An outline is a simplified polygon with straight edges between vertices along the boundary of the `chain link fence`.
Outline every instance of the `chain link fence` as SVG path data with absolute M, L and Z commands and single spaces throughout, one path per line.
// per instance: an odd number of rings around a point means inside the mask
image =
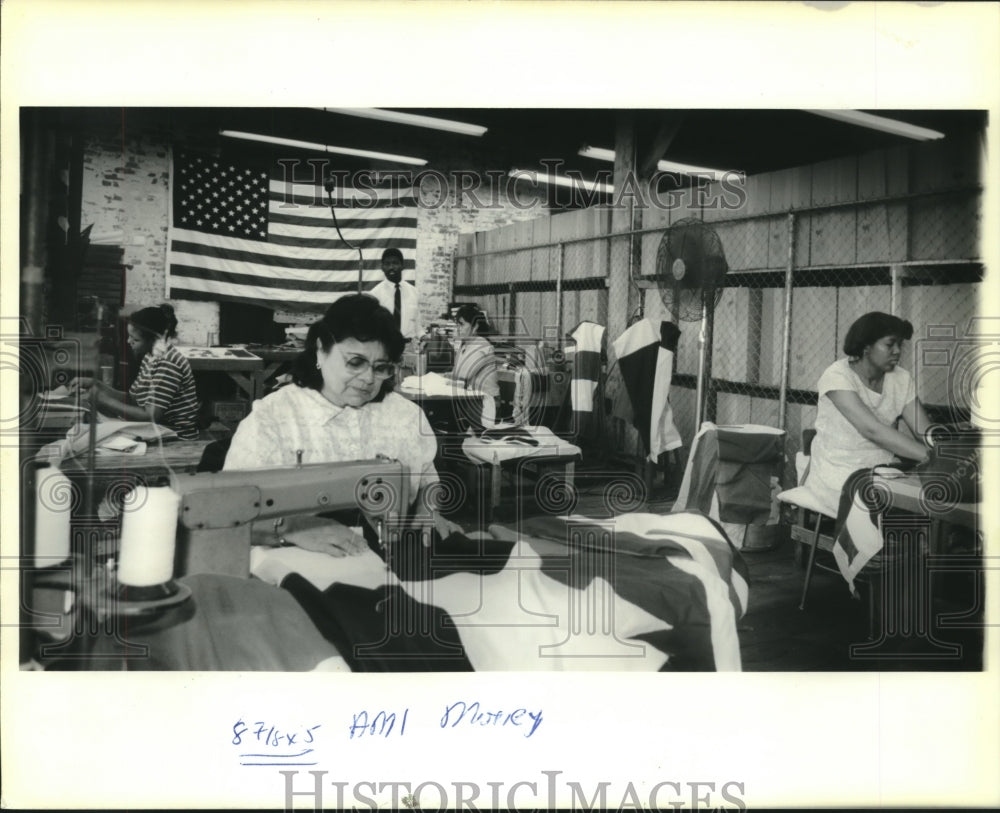
M 703 395 L 704 418 L 721 424 L 750 423 L 778 426 L 787 430 L 789 461 L 793 460 L 803 431 L 815 420 L 816 382 L 823 370 L 843 354 L 842 342 L 849 325 L 866 311 L 894 312 L 914 323 L 914 339 L 904 347 L 903 366 L 915 374 L 919 397 L 942 419 L 962 417 L 968 407 L 951 383 L 954 363 L 930 360 L 929 350 L 965 337 L 978 306 L 983 270 L 979 257 L 981 189 L 971 183 L 961 188 L 798 205 L 793 201 L 783 210 L 754 213 L 752 204 L 735 213 L 703 210 L 697 213 L 721 240 L 729 270 L 715 300 Z M 584 319 L 606 326 L 605 346 L 637 319 L 671 320 L 681 329 L 670 396 L 675 423 L 687 447 L 698 426 L 697 381 L 703 327 L 699 308 L 678 307 L 665 292 L 656 264 L 658 248 L 672 226 L 693 212 L 689 209 L 647 212 L 643 228 L 611 234 L 611 212 L 595 207 L 468 237 L 455 260 L 454 299 L 478 302 L 503 329 L 513 327 L 544 345 L 546 362 L 564 358 L 565 337 Z M 634 440 L 605 414 L 595 439 L 603 450 L 642 455 Z M 557 364 L 558 375 L 568 377 L 569 370 Z

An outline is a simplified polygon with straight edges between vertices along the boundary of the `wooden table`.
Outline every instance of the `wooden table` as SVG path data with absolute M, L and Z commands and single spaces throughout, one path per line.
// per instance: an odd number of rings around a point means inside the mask
M 114 453 L 97 453 L 94 458 L 94 471 L 104 473 L 135 473 L 147 476 L 168 475 L 173 472 L 187 473 L 195 471 L 209 440 L 168 440 L 161 445 L 155 442 L 148 442 L 146 453 L 141 455 Z M 60 467 L 65 474 L 87 472 L 87 454 L 84 454 L 64 459 Z
M 93 469 L 88 468 L 88 457 L 86 453 L 61 460 L 59 469 L 70 479 L 82 498 L 79 503 L 83 515 L 91 515 L 102 505 L 113 508 L 120 506 L 121 501 L 130 490 L 138 485 L 154 486 L 167 484 L 172 474 L 196 472 L 203 453 L 211 440 L 176 440 L 163 442 L 162 446 L 154 442 L 148 443 L 146 453 L 141 455 L 114 453 L 95 455 Z
M 279 375 L 286 371 L 293 361 L 300 356 L 303 351 L 303 347 L 287 346 L 265 346 L 251 345 L 247 349 L 263 360 L 262 368 L 253 371 L 255 393 L 254 398 L 260 398 L 264 396 L 270 383 Z
M 226 373 L 251 400 L 258 397 L 257 390 L 258 374 L 264 370 L 265 362 L 261 357 L 243 348 L 182 346 L 178 344 L 177 349 L 188 361 L 193 373 L 211 371 Z

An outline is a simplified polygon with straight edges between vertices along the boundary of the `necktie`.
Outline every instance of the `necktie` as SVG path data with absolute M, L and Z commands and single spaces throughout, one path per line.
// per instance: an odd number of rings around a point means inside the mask
M 401 328 L 401 298 L 400 283 L 395 283 L 394 304 L 394 309 L 393 314 L 397 328 Z

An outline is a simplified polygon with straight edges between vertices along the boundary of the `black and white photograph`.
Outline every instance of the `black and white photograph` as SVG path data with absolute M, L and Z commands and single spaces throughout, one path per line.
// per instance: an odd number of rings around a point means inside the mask
M 670 92 L 681 68 L 663 47 L 661 72 L 621 70 L 618 91 L 555 93 L 549 76 L 520 104 L 516 85 L 495 95 L 383 90 L 384 65 L 352 89 L 340 57 L 292 92 L 251 92 L 220 65 L 203 92 L 155 72 L 147 93 L 5 91 L 3 313 L 3 608 L 4 750 L 17 772 L 10 806 L 472 809 L 726 809 L 797 804 L 989 806 L 1000 790 L 978 755 L 997 752 L 996 715 L 996 523 L 988 496 L 997 445 L 996 191 L 997 99 L 935 88 L 921 101 L 906 82 L 882 96 L 850 86 L 740 100 L 714 65 L 715 93 Z M 53 767 L 82 783 L 110 758 L 130 765 L 116 791 L 55 792 L 38 784 L 47 769 L 16 756 L 18 739 L 58 720 Z M 418 59 L 417 79 L 481 69 L 480 88 L 509 81 L 500 63 L 527 55 L 498 32 L 479 29 L 482 67 L 440 51 L 436 71 Z M 335 31 L 337 4 L 317 4 L 345 56 L 365 48 Z M 855 748 L 853 783 L 813 763 L 841 758 Z M 855 14 L 863 4 L 803 4 L 806 14 Z M 149 791 L 159 765 L 180 777 L 175 787 Z M 624 3 L 640 24 L 661 5 Z M 153 745 L 145 759 L 130 752 L 129 738 Z M 546 3 L 594 11 L 611 3 Z M 240 91 L 220 99 L 228 75 Z

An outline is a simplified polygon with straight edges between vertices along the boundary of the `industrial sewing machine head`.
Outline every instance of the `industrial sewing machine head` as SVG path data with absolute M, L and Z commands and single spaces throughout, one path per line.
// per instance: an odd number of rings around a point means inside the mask
M 174 575 L 181 576 L 191 573 L 218 573 L 245 577 L 249 575 L 252 523 L 269 521 L 295 515 L 314 514 L 358 508 L 374 528 L 393 525 L 406 517 L 410 505 L 409 472 L 400 462 L 386 458 L 359 461 L 303 465 L 293 467 L 176 475 L 171 480 L 171 487 L 180 496 Z

